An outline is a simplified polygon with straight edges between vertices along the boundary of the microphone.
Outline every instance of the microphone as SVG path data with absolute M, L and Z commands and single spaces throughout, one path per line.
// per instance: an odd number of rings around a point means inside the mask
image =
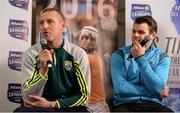
M 40 41 L 41 46 L 42 44 L 42 49 L 44 50 L 45 49 L 49 50 L 47 43 L 47 41 L 43 38 L 41 36 Z M 52 66 L 52 62 L 48 60 L 47 63 L 46 63 L 48 68 L 51 68 Z
M 150 39 L 150 38 L 147 34 L 142 41 L 141 40 L 140 44 L 143 48 L 144 44 L 145 46 L 146 44 Z M 133 58 L 133 57 L 131 53 L 127 59 L 129 60 Z

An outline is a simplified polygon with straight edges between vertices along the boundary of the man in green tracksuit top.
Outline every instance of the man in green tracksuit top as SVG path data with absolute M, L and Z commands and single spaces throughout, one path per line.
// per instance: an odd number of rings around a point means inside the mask
M 84 50 L 77 46 L 66 41 L 64 41 L 60 34 L 63 30 L 64 26 L 64 18 L 59 10 L 54 8 L 49 8 L 41 12 L 40 21 L 40 31 L 43 36 L 47 41 L 47 45 L 46 43 L 42 44 L 36 44 L 25 51 L 22 60 L 22 75 L 28 77 L 24 84 L 22 89 L 23 105 L 19 111 L 87 111 L 87 108 L 85 106 L 88 99 L 89 94 L 88 89 L 90 89 L 90 72 L 88 59 L 87 55 Z M 51 67 L 47 67 L 48 63 L 46 62 L 51 62 Z

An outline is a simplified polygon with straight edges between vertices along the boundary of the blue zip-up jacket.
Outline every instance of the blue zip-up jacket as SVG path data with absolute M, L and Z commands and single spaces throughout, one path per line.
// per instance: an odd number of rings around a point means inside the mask
M 170 60 L 168 56 L 163 51 L 158 48 L 155 47 L 155 45 L 151 45 L 151 47 L 147 50 L 146 51 L 145 55 L 139 57 L 134 59 L 129 60 L 127 59 L 128 57 L 131 53 L 131 46 L 120 48 L 112 54 L 111 61 L 111 76 L 113 84 L 113 94 L 114 104 L 116 105 L 129 102 L 137 102 L 143 100 L 157 102 L 163 104 L 162 98 L 160 98 L 160 94 L 163 89 L 167 83 L 169 70 Z

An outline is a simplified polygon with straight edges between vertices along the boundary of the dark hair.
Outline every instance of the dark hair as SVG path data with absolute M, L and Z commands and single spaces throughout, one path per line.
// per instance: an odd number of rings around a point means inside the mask
M 40 12 L 41 14 L 47 12 L 56 11 L 63 20 L 64 22 L 65 18 L 61 11 L 60 10 L 60 9 L 53 7 L 55 8 L 47 8 L 43 10 Z
M 146 23 L 149 27 L 149 29 L 151 33 L 155 31 L 157 34 L 157 30 L 158 28 L 157 23 L 153 18 L 152 16 L 144 16 L 136 18 L 136 21 L 135 19 L 134 24 L 139 24 Z

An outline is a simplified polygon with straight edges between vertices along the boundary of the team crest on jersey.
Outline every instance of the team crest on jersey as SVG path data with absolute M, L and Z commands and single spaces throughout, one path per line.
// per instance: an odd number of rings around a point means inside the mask
M 69 71 L 72 69 L 72 62 L 70 61 L 65 61 L 65 69 Z

